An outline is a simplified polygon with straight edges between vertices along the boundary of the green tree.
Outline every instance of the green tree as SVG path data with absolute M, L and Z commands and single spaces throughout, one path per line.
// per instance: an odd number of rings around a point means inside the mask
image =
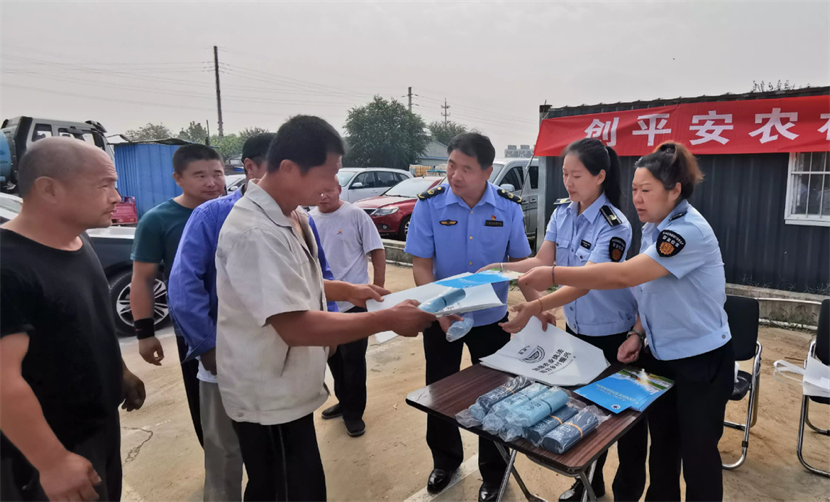
M 191 121 L 187 128 L 182 128 L 177 137 L 180 139 L 197 143 L 205 144 L 208 134 L 204 126 L 200 123 Z
M 221 154 L 226 161 L 230 157 L 241 155 L 244 142 L 244 140 L 239 134 L 225 134 L 222 138 L 216 137 L 211 138 L 211 145 L 215 150 Z
M 241 131 L 239 135 L 242 139 L 243 143 L 248 139 L 253 136 L 264 133 L 271 132 L 267 129 L 256 127 L 249 127 L 251 128 L 246 128 Z
M 344 160 L 344 165 L 358 167 L 369 167 L 373 166 L 406 169 L 425 151 L 430 139 L 425 130 L 425 124 L 421 117 L 407 110 L 402 103 L 395 100 L 388 101 L 376 95 L 373 101 L 361 107 L 350 109 L 345 125 L 348 140 L 349 150 Z
M 155 124 L 149 123 L 135 130 L 129 130 L 124 133 L 125 136 L 132 141 L 145 141 L 161 139 L 165 139 L 173 137 L 172 132 L 165 126 L 161 124 Z
M 428 128 L 434 139 L 446 145 L 448 145 L 451 139 L 460 134 L 468 132 L 467 128 L 463 125 L 450 121 L 446 122 L 440 122 L 436 121 L 429 124 Z

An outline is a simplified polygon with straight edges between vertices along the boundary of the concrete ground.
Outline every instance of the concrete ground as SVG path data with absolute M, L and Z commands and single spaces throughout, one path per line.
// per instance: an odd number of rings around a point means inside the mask
M 463 432 L 466 456 L 456 483 L 435 498 L 426 495 L 424 488 L 433 463 L 425 441 L 426 415 L 405 404 L 406 394 L 424 385 L 424 363 L 421 337 L 411 339 L 396 338 L 380 346 L 371 338 L 368 353 L 368 404 L 365 416 L 367 434 L 360 438 L 347 437 L 342 420 L 322 421 L 315 412 L 318 439 L 326 474 L 329 499 L 354 501 L 445 500 L 475 500 L 481 481 L 477 468 L 477 443 L 475 435 Z M 166 330 L 162 335 L 166 358 L 161 368 L 149 365 L 141 360 L 134 340 L 122 340 L 122 352 L 129 367 L 146 382 L 147 399 L 143 409 L 130 413 L 122 412 L 122 454 L 124 465 L 124 500 L 201 500 L 204 470 L 202 452 L 192 428 L 186 403 L 172 330 Z M 797 426 L 800 409 L 800 387 L 773 379 L 773 362 L 783 358 L 799 365 L 806 353 L 811 339 L 810 334 L 762 327 L 759 340 L 764 345 L 758 422 L 752 429 L 748 459 L 738 470 L 724 472 L 724 487 L 726 500 L 830 500 L 830 480 L 806 472 L 796 457 Z M 520 455 L 516 466 L 532 492 L 546 500 L 555 500 L 573 481 L 542 468 Z M 805 439 L 805 454 L 808 462 L 830 470 L 830 438 L 809 433 Z M 720 448 L 725 461 L 738 458 L 743 432 L 725 429 Z M 387 287 L 394 291 L 414 286 L 409 268 L 389 267 Z M 830 406 L 813 406 L 813 424 L 830 427 Z M 738 422 L 745 420 L 745 402 L 729 404 L 726 418 Z M 605 471 L 609 501 L 612 477 L 617 462 L 612 449 Z M 505 500 L 525 500 L 513 480 Z M 519 295 L 513 292 L 509 302 L 519 301 Z M 471 364 L 465 351 L 464 367 Z M 335 404 L 333 397 L 324 406 Z M 741 368 L 750 369 L 747 361 Z

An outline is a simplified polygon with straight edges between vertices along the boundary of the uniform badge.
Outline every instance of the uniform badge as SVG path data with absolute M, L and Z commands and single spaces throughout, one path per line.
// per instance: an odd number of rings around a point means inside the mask
M 684 211 L 672 216 L 669 220 L 669 221 L 673 221 L 682 217 L 686 214 L 686 211 Z
M 619 262 L 622 260 L 626 245 L 625 241 L 619 237 L 613 237 L 609 243 L 609 256 L 612 262 Z
M 614 227 L 622 224 L 621 220 L 618 218 L 611 207 L 607 205 L 600 207 L 600 212 L 606 220 L 610 226 Z
M 440 224 L 444 226 L 452 226 L 457 224 L 458 222 L 455 220 L 442 220 L 441 222 L 440 220 Z
M 485 226 L 490 227 L 503 227 L 504 225 L 503 221 L 493 220 L 486 220 L 485 222 Z
M 582 240 L 581 242 L 581 246 L 589 250 L 591 249 L 592 244 L 586 241 L 587 240 Z
M 685 245 L 685 239 L 675 232 L 668 230 L 663 230 L 659 235 L 656 244 L 658 255 L 662 257 L 671 257 L 677 255 L 682 250 Z
M 571 202 L 572 201 L 568 198 L 561 198 L 554 201 L 554 205 L 557 205 L 570 204 Z

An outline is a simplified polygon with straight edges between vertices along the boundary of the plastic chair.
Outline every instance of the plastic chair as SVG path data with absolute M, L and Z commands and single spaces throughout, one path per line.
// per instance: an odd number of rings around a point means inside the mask
M 739 296 L 728 295 L 724 308 L 727 314 L 735 353 L 736 361 L 743 361 L 754 359 L 752 373 L 738 371 L 738 379 L 734 386 L 731 401 L 741 401 L 749 394 L 746 423 L 742 424 L 725 421 L 724 425 L 731 428 L 744 431 L 744 437 L 741 456 L 735 463 L 722 465 L 724 469 L 732 470 L 742 465 L 746 459 L 748 450 L 750 429 L 754 422 L 753 418 L 756 412 L 760 374 L 762 346 L 758 341 L 759 318 L 760 312 L 759 304 L 757 299 Z
M 807 357 L 815 357 L 825 365 L 830 365 L 830 300 L 825 300 L 821 303 L 816 340 L 811 343 Z M 826 405 L 830 404 L 830 398 L 804 395 L 802 399 L 802 403 L 798 437 L 797 455 L 802 465 L 809 471 L 830 478 L 830 472 L 810 466 L 803 457 L 802 450 L 805 423 L 815 432 L 823 435 L 830 436 L 830 431 L 816 427 L 809 420 L 809 401 Z

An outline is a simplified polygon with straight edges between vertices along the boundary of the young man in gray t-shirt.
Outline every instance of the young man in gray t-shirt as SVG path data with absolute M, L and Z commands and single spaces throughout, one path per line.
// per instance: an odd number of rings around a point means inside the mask
M 336 280 L 356 284 L 365 284 L 369 282 L 367 255 L 371 257 L 374 271 L 373 284 L 384 287 L 386 266 L 385 251 L 379 234 L 370 217 L 363 210 L 339 199 L 341 188 L 338 184 L 322 193 L 317 207 L 311 211 L 319 232 L 322 245 L 327 254 L 330 267 Z M 343 416 L 348 434 L 354 438 L 365 433 L 365 424 L 362 419 L 367 400 L 366 383 L 366 354 L 368 343 L 366 338 L 339 346 L 337 352 L 327 360 L 335 382 L 335 394 L 339 403 L 321 412 L 324 420 Z M 340 312 L 365 312 L 365 308 L 357 307 L 347 302 L 336 302 Z

